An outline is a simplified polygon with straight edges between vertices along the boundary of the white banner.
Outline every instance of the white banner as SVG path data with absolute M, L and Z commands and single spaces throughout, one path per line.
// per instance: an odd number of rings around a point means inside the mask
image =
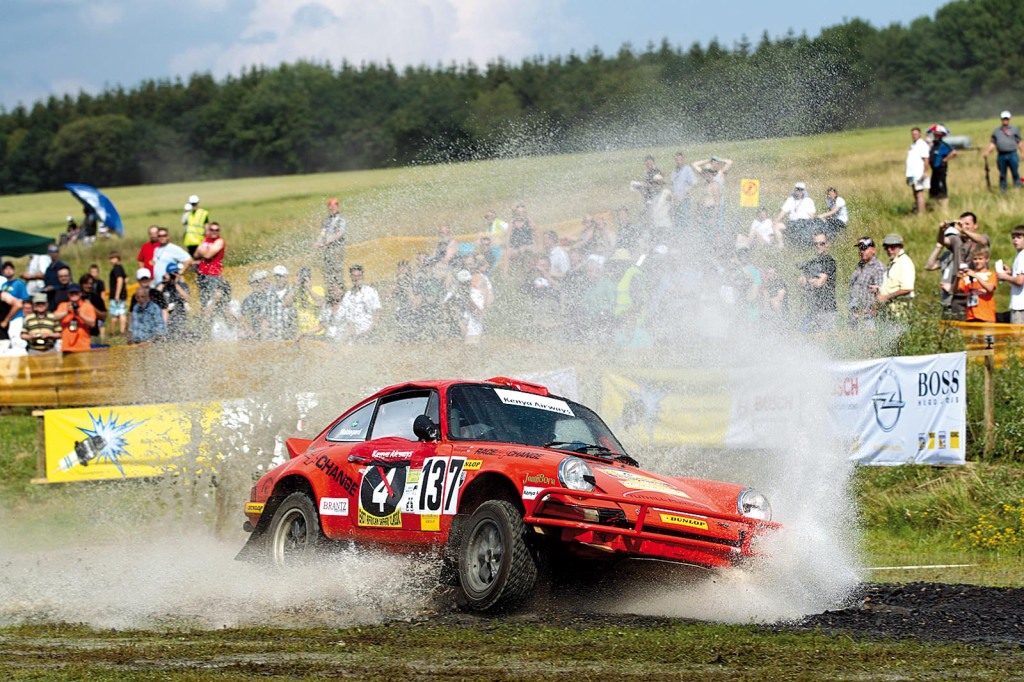
M 861 464 L 886 465 L 910 464 L 955 465 L 965 464 L 966 388 L 966 352 L 939 355 L 903 357 L 853 362 L 841 362 L 834 365 L 837 383 L 835 413 L 838 432 L 849 445 L 850 459 Z

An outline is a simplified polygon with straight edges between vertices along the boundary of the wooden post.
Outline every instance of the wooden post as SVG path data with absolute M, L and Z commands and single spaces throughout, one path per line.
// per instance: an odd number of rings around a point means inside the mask
M 993 383 L 994 353 L 993 349 L 986 349 L 984 359 L 984 416 L 985 434 L 983 451 L 985 459 L 989 459 L 994 443 L 994 388 Z
M 45 481 L 46 477 L 45 431 L 44 426 L 44 410 L 33 410 L 31 414 L 37 418 L 37 477 L 33 482 Z
M 966 351 L 968 359 L 982 358 L 984 375 L 983 390 L 983 412 L 984 434 L 982 459 L 986 459 L 990 457 L 994 444 L 994 389 L 993 382 L 994 358 L 995 350 L 990 348 Z

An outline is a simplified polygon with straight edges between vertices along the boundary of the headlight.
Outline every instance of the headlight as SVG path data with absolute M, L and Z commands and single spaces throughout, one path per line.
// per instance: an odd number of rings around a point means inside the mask
M 750 518 L 762 520 L 771 520 L 772 514 L 771 507 L 766 497 L 758 491 L 752 488 L 747 488 L 738 496 L 737 503 L 737 512 L 741 515 Z
M 561 483 L 564 487 L 573 490 L 588 491 L 593 491 L 595 483 L 595 478 L 593 472 L 587 463 L 582 459 L 575 457 L 567 457 L 559 464 L 558 476 Z

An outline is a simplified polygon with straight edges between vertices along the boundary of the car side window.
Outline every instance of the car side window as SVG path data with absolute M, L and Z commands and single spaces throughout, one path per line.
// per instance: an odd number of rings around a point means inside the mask
M 378 410 L 372 428 L 371 439 L 377 439 L 387 437 L 399 437 L 414 441 L 418 440 L 413 431 L 413 422 L 417 416 L 425 414 L 433 392 L 427 391 L 419 391 L 414 393 L 403 393 L 393 397 L 385 398 L 380 401 Z
M 334 442 L 346 442 L 365 441 L 376 402 L 372 402 L 348 415 L 337 423 L 327 434 L 326 440 Z

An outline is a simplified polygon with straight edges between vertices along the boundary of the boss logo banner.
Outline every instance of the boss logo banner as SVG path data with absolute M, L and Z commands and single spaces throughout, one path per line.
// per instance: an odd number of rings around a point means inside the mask
M 856 362 L 836 363 L 835 415 L 839 431 L 849 445 L 851 460 L 862 464 L 891 465 L 910 463 L 933 464 L 963 464 L 965 459 L 966 391 L 966 353 L 953 353 L 927 356 L 900 357 Z

